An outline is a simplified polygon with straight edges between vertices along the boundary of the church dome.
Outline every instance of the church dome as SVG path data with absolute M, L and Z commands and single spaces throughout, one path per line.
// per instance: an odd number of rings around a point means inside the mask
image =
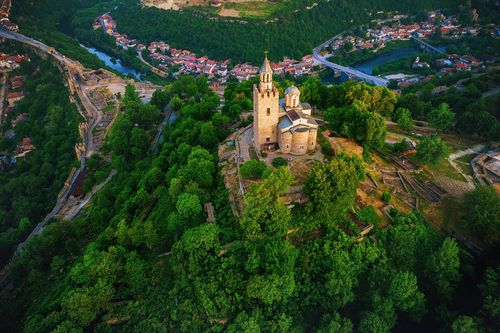
M 300 93 L 299 89 L 295 86 L 290 86 L 292 87 L 287 88 L 285 92 L 285 95 L 300 95 Z

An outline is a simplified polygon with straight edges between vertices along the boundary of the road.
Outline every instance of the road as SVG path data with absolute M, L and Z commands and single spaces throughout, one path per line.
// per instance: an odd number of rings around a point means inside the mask
M 485 98 L 489 97 L 496 94 L 500 93 L 500 86 L 498 86 L 490 90 L 483 93 L 482 97 Z
M 445 54 L 445 52 L 444 51 L 437 48 L 422 40 L 416 37 L 413 36 L 409 38 L 412 39 L 418 43 L 431 50 L 439 54 Z
M 4 112 L 4 101 L 6 96 L 7 90 L 7 83 L 8 75 L 5 71 L 5 73 L 2 73 L 2 77 L 0 83 L 1 87 L 0 88 L 0 126 L 2 125 L 4 116 L 3 114 Z
M 165 72 L 154 66 L 149 63 L 143 58 L 142 53 L 138 52 L 138 57 L 141 61 L 142 62 L 150 68 L 152 72 L 160 76 L 161 77 L 168 77 L 168 73 Z
M 331 62 L 327 60 L 323 57 L 318 54 L 319 50 L 315 49 L 313 53 L 313 58 L 317 61 L 326 66 L 334 70 L 342 72 L 360 79 L 366 82 L 371 83 L 377 86 L 386 86 L 389 84 L 389 80 L 380 77 L 372 76 L 357 70 L 350 67 L 339 65 Z
M 58 199 L 55 205 L 49 214 L 38 224 L 35 227 L 26 239 L 18 245 L 14 254 L 13 258 L 21 254 L 26 243 L 33 237 L 40 235 L 43 231 L 45 227 L 55 216 L 61 209 L 69 196 L 76 180 L 85 167 L 86 157 L 90 156 L 95 150 L 92 133 L 94 128 L 101 120 L 102 114 L 96 109 L 82 89 L 80 85 L 76 84 L 76 91 L 79 99 L 84 109 L 85 118 L 89 126 L 87 134 L 82 138 L 87 148 L 86 155 L 81 157 L 80 167 L 74 175 L 69 185 L 62 195 Z M 69 68 L 74 62 L 45 44 L 15 32 L 6 30 L 0 27 L 0 37 L 17 41 L 24 44 L 31 46 L 47 54 L 50 54 L 66 68 L 68 82 L 78 82 L 75 77 L 73 71 Z
M 164 107 L 165 116 L 163 121 L 160 125 L 154 139 L 152 143 L 152 151 L 154 155 L 156 155 L 158 151 L 158 144 L 160 140 L 164 127 L 171 121 L 169 121 L 172 115 L 172 111 L 170 107 L 168 105 Z
M 113 169 L 105 180 L 101 183 L 95 186 L 94 187 L 85 197 L 80 203 L 80 204 L 74 207 L 68 212 L 63 216 L 63 219 L 67 221 L 71 220 L 78 215 L 81 210 L 85 207 L 95 194 L 101 190 L 117 173 L 117 170 Z
M 378 86 L 386 86 L 389 84 L 389 80 L 380 77 L 369 75 L 350 67 L 340 65 L 327 61 L 326 58 L 319 55 L 319 52 L 326 47 L 330 45 L 332 41 L 338 38 L 347 32 L 345 31 L 331 38 L 318 46 L 313 50 L 313 58 L 318 62 L 334 70 L 342 72 L 347 74 L 361 79 L 366 82 L 371 83 Z M 400 16 L 402 17 L 377 20 L 375 22 L 379 24 L 392 21 L 396 21 L 407 16 Z
M 381 77 L 373 76 L 362 72 L 350 67 L 344 66 L 330 62 L 326 58 L 319 55 L 320 50 L 329 45 L 331 41 L 339 36 L 339 34 L 331 39 L 323 43 L 317 47 L 313 51 L 313 58 L 318 62 L 334 70 L 342 72 L 360 79 L 366 82 L 373 84 L 377 86 L 387 86 L 390 81 Z

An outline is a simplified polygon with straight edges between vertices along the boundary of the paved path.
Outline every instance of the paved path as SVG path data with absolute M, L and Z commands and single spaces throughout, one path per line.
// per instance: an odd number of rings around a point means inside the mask
M 1 88 L 0 89 L 0 126 L 2 125 L 4 116 L 3 114 L 4 112 L 4 101 L 6 96 L 7 90 L 7 83 L 8 75 L 6 72 L 2 74 L 2 77 L 0 81 Z
M 80 167 L 72 178 L 68 187 L 58 199 L 56 204 L 48 215 L 38 224 L 35 227 L 26 239 L 18 245 L 13 255 L 13 258 L 21 254 L 26 243 L 33 237 L 40 235 L 43 231 L 45 227 L 55 216 L 61 209 L 69 196 L 76 180 L 86 165 L 86 156 L 82 156 L 81 160 Z M 38 41 L 15 32 L 6 30 L 0 27 L 0 37 L 17 41 L 24 44 L 34 47 L 47 54 L 51 55 L 67 69 L 67 78 L 69 83 L 78 81 L 73 75 L 68 66 L 74 64 L 74 62 L 50 47 Z M 85 118 L 89 124 L 88 134 L 84 143 L 87 147 L 87 157 L 94 151 L 93 138 L 92 132 L 95 127 L 100 122 L 102 115 L 90 101 L 86 94 L 82 90 L 81 86 L 76 85 L 76 91 L 82 105 L 85 109 Z
M 152 72 L 160 76 L 161 77 L 168 77 L 168 73 L 165 72 L 147 62 L 143 57 L 141 52 L 138 52 L 138 57 L 141 61 L 142 62 L 150 68 Z
M 500 86 L 498 86 L 490 90 L 483 93 L 482 97 L 485 98 L 489 97 L 496 94 L 500 93 Z
M 455 161 L 457 159 L 461 157 L 466 155 L 478 153 L 486 147 L 482 144 L 478 144 L 470 148 L 450 154 L 448 158 L 447 158 L 450 163 L 450 165 L 466 179 L 469 189 L 472 190 L 475 188 L 475 184 L 473 180 L 473 177 L 464 173 L 458 166 Z
M 70 210 L 64 214 L 63 218 L 66 222 L 67 221 L 71 220 L 78 215 L 81 210 L 85 207 L 95 194 L 101 190 L 117 173 L 117 170 L 113 169 L 105 180 L 101 183 L 95 186 L 94 187 L 85 197 L 80 203 L 80 204 L 74 207 Z
M 167 105 L 164 109 L 165 115 L 163 122 L 160 125 L 154 139 L 152 143 L 152 151 L 154 155 L 156 155 L 158 151 L 158 144 L 159 142 L 165 126 L 168 124 L 173 112 L 172 112 L 171 108 Z

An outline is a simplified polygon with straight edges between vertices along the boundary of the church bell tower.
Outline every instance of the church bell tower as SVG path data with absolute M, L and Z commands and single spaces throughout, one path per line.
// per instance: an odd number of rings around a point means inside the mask
M 254 119 L 254 123 L 253 127 L 254 133 L 254 142 L 255 148 L 259 151 L 266 149 L 266 145 L 277 144 L 278 140 L 278 132 L 279 110 L 279 92 L 274 86 L 272 80 L 273 72 L 269 61 L 267 57 L 267 52 L 265 52 L 265 57 L 264 62 L 260 69 L 260 83 L 253 86 L 253 105 L 254 109 L 253 113 Z

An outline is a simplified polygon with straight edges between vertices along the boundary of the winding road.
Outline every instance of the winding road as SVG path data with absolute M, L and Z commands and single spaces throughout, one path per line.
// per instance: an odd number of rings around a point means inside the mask
M 55 205 L 49 214 L 39 223 L 35 227 L 25 240 L 18 245 L 13 255 L 13 258 L 21 254 L 26 243 L 32 238 L 41 234 L 46 226 L 57 214 L 61 209 L 68 198 L 79 175 L 84 169 L 86 165 L 86 157 L 90 156 L 95 150 L 92 133 L 94 129 L 101 120 L 102 115 L 90 101 L 79 85 L 75 84 L 77 96 L 84 110 L 83 115 L 88 124 L 87 135 L 84 135 L 83 142 L 87 148 L 85 156 L 81 157 L 79 169 L 75 173 L 72 178 L 69 185 L 63 193 L 58 199 Z M 3 38 L 17 41 L 35 48 L 44 53 L 53 56 L 56 60 L 62 64 L 66 71 L 69 84 L 78 82 L 73 71 L 71 70 L 70 66 L 76 63 L 45 44 L 21 34 L 6 30 L 0 27 L 0 37 Z M 0 284 L 2 284 L 4 277 L 0 278 Z

